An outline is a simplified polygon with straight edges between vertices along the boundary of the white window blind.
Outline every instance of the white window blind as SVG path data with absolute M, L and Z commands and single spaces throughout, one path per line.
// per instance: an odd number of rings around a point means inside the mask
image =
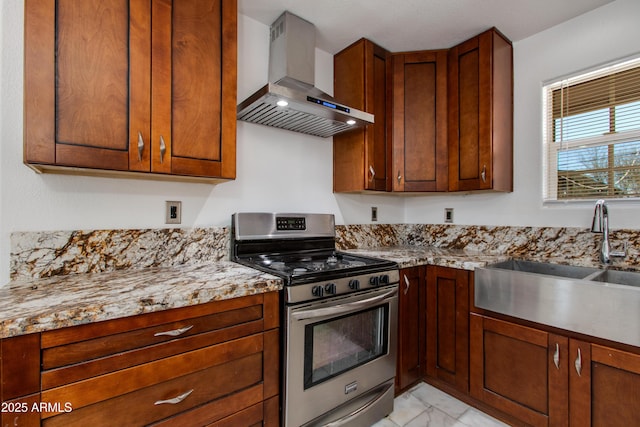
M 543 110 L 544 180 L 543 197 L 545 201 L 558 200 L 577 200 L 611 198 L 640 198 L 640 57 L 591 72 L 545 85 L 543 89 Z

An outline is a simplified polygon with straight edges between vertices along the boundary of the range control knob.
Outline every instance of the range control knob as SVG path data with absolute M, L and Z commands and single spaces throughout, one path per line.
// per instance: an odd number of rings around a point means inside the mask
M 385 274 L 379 277 L 379 281 L 380 285 L 385 285 L 389 284 L 389 275 Z
M 354 290 L 358 290 L 360 287 L 360 283 L 358 279 L 351 279 L 348 284 L 349 289 Z
M 311 291 L 313 296 L 318 297 L 322 297 L 324 293 L 324 288 L 320 285 L 315 285 L 317 286 L 313 286 Z
M 375 287 L 379 286 L 380 282 L 379 277 L 377 276 L 372 276 L 369 281 L 370 285 Z
M 329 283 L 325 285 L 324 290 L 327 294 L 335 295 L 337 290 L 336 285 L 335 283 Z

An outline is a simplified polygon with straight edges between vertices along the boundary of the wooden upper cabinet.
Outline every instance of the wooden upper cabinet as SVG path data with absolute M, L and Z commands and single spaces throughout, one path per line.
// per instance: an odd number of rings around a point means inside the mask
M 513 58 L 511 42 L 505 38 L 495 29 L 491 29 L 449 50 L 448 82 L 449 86 L 449 191 L 489 190 L 513 192 Z
M 375 124 L 334 136 L 334 192 L 359 192 L 367 190 L 386 191 L 391 190 L 388 171 L 391 160 L 388 141 L 388 116 L 390 97 L 389 69 L 391 64 L 389 52 L 366 39 L 360 39 L 334 56 L 334 97 L 341 102 L 374 115 Z
M 448 159 L 447 154 L 447 51 L 425 51 L 419 52 L 393 54 L 393 167 L 391 179 L 393 183 L 393 191 L 448 191 L 447 176 Z
M 236 0 L 56 0 L 25 0 L 25 125 L 24 162 L 39 171 L 69 167 L 82 169 L 89 174 L 99 171 L 140 172 L 161 176 L 234 179 L 235 175 L 237 10 Z

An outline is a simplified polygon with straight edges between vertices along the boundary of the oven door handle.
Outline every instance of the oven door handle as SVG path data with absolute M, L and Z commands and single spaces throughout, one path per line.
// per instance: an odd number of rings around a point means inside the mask
M 359 301 L 336 305 L 331 307 L 310 309 L 303 309 L 299 311 L 295 311 L 290 315 L 296 320 L 301 320 L 329 316 L 333 316 L 350 312 L 355 310 L 368 308 L 374 306 L 387 299 L 396 295 L 397 295 L 397 288 L 395 288 L 390 291 L 380 295 Z

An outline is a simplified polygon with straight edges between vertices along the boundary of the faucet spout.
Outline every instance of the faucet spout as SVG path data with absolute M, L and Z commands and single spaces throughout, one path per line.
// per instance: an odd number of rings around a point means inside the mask
M 612 255 L 618 256 L 618 254 L 612 254 L 609 238 L 609 228 L 608 207 L 605 201 L 601 199 L 597 201 L 595 206 L 591 229 L 591 232 L 604 234 L 603 236 L 600 248 L 600 261 L 604 264 L 610 264 Z
M 611 263 L 611 248 L 609 240 L 608 212 L 607 204 L 603 203 L 602 208 L 602 229 L 603 237 L 601 247 L 600 255 L 600 259 L 602 263 L 607 264 Z

